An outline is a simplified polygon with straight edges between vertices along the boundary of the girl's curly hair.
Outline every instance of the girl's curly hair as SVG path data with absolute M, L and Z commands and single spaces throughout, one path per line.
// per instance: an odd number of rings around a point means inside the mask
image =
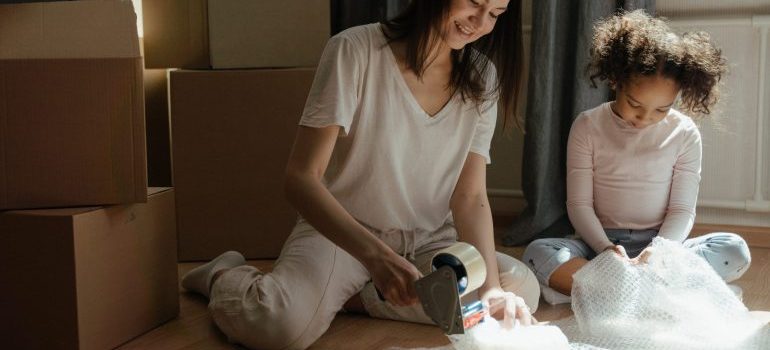
M 596 79 L 608 81 L 611 86 L 621 86 L 636 74 L 646 75 L 661 74 L 676 81 L 681 89 L 681 108 L 697 115 L 709 114 L 719 97 L 719 81 L 726 72 L 727 65 L 721 51 L 710 40 L 709 34 L 704 32 L 685 33 L 680 36 L 676 35 L 663 20 L 651 17 L 642 10 L 636 10 L 632 12 L 622 12 L 600 21 L 595 25 L 591 53 L 591 61 L 588 66 L 592 85 L 596 88 Z

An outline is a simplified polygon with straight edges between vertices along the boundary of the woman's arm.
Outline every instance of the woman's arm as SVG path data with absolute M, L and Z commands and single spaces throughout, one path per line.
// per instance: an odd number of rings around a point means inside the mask
M 492 215 L 486 191 L 486 159 L 481 155 L 471 152 L 467 157 L 450 202 L 450 208 L 453 214 L 454 222 L 461 240 L 471 244 L 479 250 L 485 262 L 487 274 L 486 279 L 478 291 L 480 299 L 488 306 L 493 303 L 502 303 L 504 326 L 510 328 L 516 319 L 524 325 L 530 325 L 534 321 L 523 299 L 511 293 L 503 291 L 500 284 L 494 237 Z
M 284 188 L 288 200 L 309 223 L 327 238 L 360 261 L 372 276 L 373 282 L 387 300 L 396 305 L 407 305 L 415 303 L 417 299 L 412 282 L 420 276 L 419 271 L 410 263 L 400 256 L 352 217 L 332 195 L 324 185 L 321 180 L 330 160 L 339 131 L 338 125 L 319 128 L 300 126 L 287 165 Z
M 492 216 L 486 191 L 486 162 L 484 157 L 475 153 L 469 153 L 467 157 L 454 191 L 450 200 L 450 207 L 458 233 L 459 239 L 472 245 L 478 249 L 486 264 L 487 275 L 486 280 L 479 290 L 480 294 L 492 288 L 500 288 L 499 276 L 496 255 Z

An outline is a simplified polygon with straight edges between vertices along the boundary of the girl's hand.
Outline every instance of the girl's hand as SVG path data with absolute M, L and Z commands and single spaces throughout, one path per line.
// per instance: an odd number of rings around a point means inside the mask
M 389 250 L 365 266 L 371 275 L 373 283 L 377 289 L 388 302 L 397 306 L 407 306 L 412 305 L 418 302 L 417 294 L 413 283 L 422 276 L 416 267 L 408 261 L 391 250 Z
M 500 288 L 494 288 L 482 293 L 481 301 L 484 307 L 488 309 L 491 316 L 499 320 L 502 319 L 504 328 L 509 329 L 513 327 L 517 324 L 528 326 L 536 323 L 537 321 L 531 314 L 530 310 L 525 303 L 523 298 L 517 296 L 513 293 L 504 291 Z
M 654 250 L 655 249 L 651 247 L 647 247 L 636 257 L 629 261 L 633 264 L 646 264 L 648 261 L 649 257 L 653 254 Z
M 622 245 L 611 245 L 606 247 L 603 251 L 611 250 L 613 251 L 619 256 L 624 259 L 629 259 L 625 249 Z

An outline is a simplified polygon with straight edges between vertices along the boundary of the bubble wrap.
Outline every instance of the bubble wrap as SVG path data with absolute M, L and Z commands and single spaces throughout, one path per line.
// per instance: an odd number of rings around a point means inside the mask
M 701 258 L 677 243 L 657 237 L 652 244 L 654 251 L 647 264 L 632 265 L 611 251 L 603 253 L 591 261 L 574 275 L 572 298 L 573 317 L 555 322 L 570 339 L 573 349 L 674 349 L 679 350 L 694 349 L 770 349 L 770 329 L 760 321 L 752 317 L 746 308 L 709 265 Z
M 482 322 L 468 330 L 465 334 L 448 336 L 452 344 L 440 347 L 428 348 L 414 348 L 410 349 L 400 348 L 390 348 L 387 350 L 570 350 L 570 346 L 566 337 L 557 327 L 541 325 L 524 327 L 519 325 L 511 329 L 504 329 L 497 320 L 488 317 Z
M 455 350 L 539 350 L 543 349 L 556 350 L 570 350 L 568 341 L 564 334 L 557 327 L 540 325 L 527 327 L 517 326 L 511 329 L 504 329 L 497 320 L 487 317 L 484 322 L 468 330 L 466 334 L 460 335 L 449 336 Z
M 550 331 L 538 333 L 539 341 L 527 341 L 536 333 L 531 332 L 514 340 L 494 323 L 487 323 L 483 328 L 475 327 L 466 334 L 450 336 L 453 345 L 425 350 L 558 349 L 565 345 L 560 339 L 567 335 L 570 350 L 770 350 L 770 326 L 751 315 L 747 309 L 710 266 L 700 257 L 676 243 L 662 238 L 655 238 L 652 243 L 654 250 L 647 264 L 633 265 L 610 251 L 600 254 L 577 272 L 573 277 L 572 304 L 574 316 L 550 323 L 562 331 L 563 335 L 553 326 Z M 554 341 L 553 345 L 545 346 L 540 341 Z

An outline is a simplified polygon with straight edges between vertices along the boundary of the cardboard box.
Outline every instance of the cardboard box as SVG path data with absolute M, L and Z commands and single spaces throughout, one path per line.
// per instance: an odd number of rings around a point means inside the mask
M 174 71 L 170 72 L 173 171 L 177 200 L 179 255 L 181 261 L 210 259 L 227 250 L 238 250 L 249 258 L 275 258 L 298 218 L 296 212 L 284 198 L 283 181 L 286 163 L 293 143 L 297 127 L 314 75 L 314 69 L 286 69 L 281 70 L 205 71 Z
M 145 117 L 146 130 L 148 185 L 154 187 L 172 187 L 171 162 L 170 123 L 168 97 L 168 69 L 149 69 L 144 71 Z
M 140 55 L 133 7 L 129 1 L 68 1 L 60 2 L 0 5 L 0 133 L 0 209 L 14 209 L 145 202 L 147 190 L 142 75 L 142 60 Z
M 216 68 L 310 67 L 317 65 L 326 42 L 330 36 L 330 0 L 288 0 L 276 1 L 252 0 L 143 0 L 144 36 L 147 68 Z
M 0 320 L 0 337 L 6 349 L 111 349 L 175 317 L 179 313 L 174 204 L 174 191 L 167 188 L 150 188 L 147 203 L 101 207 L 8 211 L 0 214 L 0 299 L 3 316 Z

